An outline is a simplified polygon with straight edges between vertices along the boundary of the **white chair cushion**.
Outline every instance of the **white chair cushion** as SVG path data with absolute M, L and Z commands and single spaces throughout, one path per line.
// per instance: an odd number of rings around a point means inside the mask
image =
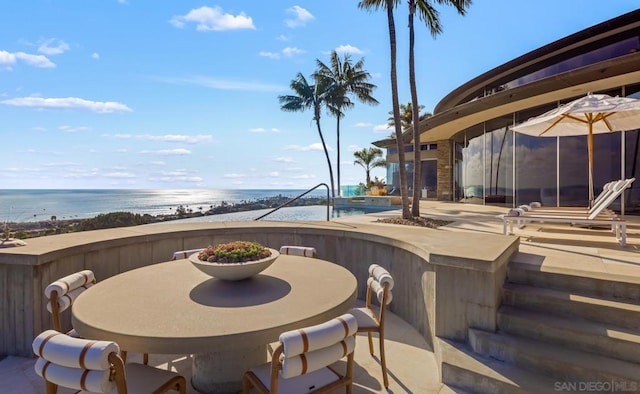
M 371 276 L 367 281 L 367 286 L 371 288 L 374 293 L 375 293 L 379 303 L 382 304 L 384 299 L 384 287 L 380 286 L 382 285 Z M 388 289 L 387 293 L 386 306 L 392 301 L 393 297 L 392 293 L 390 289 Z
M 338 375 L 329 368 L 321 368 L 321 369 L 302 375 L 287 379 L 279 377 L 278 382 L 278 394 L 303 394 L 308 393 L 318 388 L 329 384 L 338 380 Z M 271 364 L 268 363 L 252 369 L 251 370 L 266 387 L 270 390 L 270 382 Z
M 351 353 L 355 347 L 355 336 L 349 336 L 342 341 L 333 345 L 306 353 L 291 357 L 283 357 L 282 364 L 281 376 L 286 379 L 305 374 L 321 369 L 337 361 Z
M 46 287 L 44 292 L 47 298 L 50 298 L 53 291 L 57 292 L 59 297 L 60 296 L 67 293 L 75 289 L 88 284 L 88 283 L 95 282 L 95 278 L 94 273 L 90 270 L 85 270 L 72 274 L 57 280 Z
M 369 276 L 374 278 L 382 285 L 388 284 L 389 290 L 392 290 L 394 286 L 394 281 L 388 271 L 382 267 L 376 264 L 372 264 L 369 268 Z
M 345 338 L 355 334 L 358 328 L 356 319 L 352 315 L 344 314 L 341 316 L 317 325 L 300 329 L 285 332 L 280 335 L 279 340 L 283 345 L 283 352 L 288 358 L 299 354 L 304 353 L 332 345 L 341 341 Z
M 353 308 L 347 312 L 352 315 L 356 318 L 357 322 L 359 328 L 377 328 L 378 326 L 374 317 L 374 311 L 368 308 L 365 307 Z
M 178 251 L 174 252 L 173 255 L 172 260 L 175 260 L 187 258 L 191 255 L 195 253 L 197 253 L 203 250 L 204 250 L 204 248 L 200 248 L 198 249 L 194 249 Z
M 66 367 L 96 370 L 106 370 L 110 368 L 110 364 L 108 360 L 108 355 L 112 352 L 119 353 L 119 348 L 116 343 L 107 341 L 96 341 L 69 337 L 68 335 L 52 330 L 47 330 L 36 337 L 32 343 L 32 347 L 34 354 L 46 360 Z
M 316 257 L 316 249 L 312 247 L 292 246 L 282 246 L 280 249 L 280 253 L 286 255 L 296 255 L 306 257 Z
M 60 386 L 80 390 L 85 390 L 96 393 L 105 393 L 115 389 L 115 383 L 109 380 L 110 374 L 110 370 L 90 370 L 79 368 L 67 367 L 53 363 L 42 358 L 38 358 L 34 368 L 36 373 L 44 379 Z
M 58 299 L 58 303 L 59 311 L 61 312 L 65 310 L 72 305 L 76 298 L 82 293 L 89 288 L 95 284 L 90 282 L 70 291 L 65 294 L 61 295 Z M 47 304 L 47 309 L 50 313 L 54 312 L 52 311 L 51 300 Z

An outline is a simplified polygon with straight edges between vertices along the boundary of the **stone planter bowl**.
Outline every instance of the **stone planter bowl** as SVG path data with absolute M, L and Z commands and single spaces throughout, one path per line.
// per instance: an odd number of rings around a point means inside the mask
M 221 263 L 201 261 L 198 257 L 198 252 L 189 256 L 189 261 L 199 270 L 217 279 L 229 281 L 237 281 L 249 278 L 260 273 L 271 265 L 279 256 L 279 251 L 269 248 L 271 252 L 271 256 L 263 259 L 253 261 L 238 263 Z

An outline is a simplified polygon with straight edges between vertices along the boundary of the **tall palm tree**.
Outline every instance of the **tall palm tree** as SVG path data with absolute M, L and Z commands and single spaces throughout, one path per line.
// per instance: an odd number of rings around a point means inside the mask
M 434 38 L 443 31 L 439 19 L 439 14 L 433 5 L 434 1 L 441 5 L 450 5 L 454 7 L 459 14 L 464 16 L 466 13 L 466 8 L 471 5 L 471 0 L 408 0 L 409 13 L 408 15 L 409 37 L 409 75 L 411 96 L 411 100 L 413 108 L 419 108 L 417 93 L 415 70 L 415 63 L 414 48 L 415 44 L 414 23 L 414 16 L 418 8 L 419 12 L 419 18 L 425 22 L 431 34 Z M 413 116 L 414 171 L 413 186 L 413 201 L 418 202 L 420 197 L 421 169 L 420 134 L 419 127 L 419 116 L 418 111 L 414 111 Z M 419 207 L 417 202 L 412 205 L 412 215 L 415 217 L 420 216 Z
M 354 156 L 357 157 L 353 164 L 358 164 L 364 168 L 366 172 L 366 187 L 371 187 L 371 182 L 370 173 L 372 169 L 379 167 L 386 167 L 386 161 L 382 158 L 383 154 L 382 150 L 378 148 L 373 147 L 371 148 L 365 148 L 359 151 L 354 152 Z
M 302 112 L 308 109 L 312 109 L 314 114 L 313 120 L 315 121 L 318 133 L 321 140 L 328 166 L 331 186 L 332 196 L 335 197 L 334 182 L 332 167 L 328 151 L 320 125 L 321 111 L 322 107 L 326 105 L 325 101 L 328 85 L 321 80 L 316 80 L 314 85 L 310 85 L 305 77 L 299 72 L 295 79 L 291 81 L 290 86 L 291 90 L 296 94 L 292 95 L 284 95 L 278 97 L 282 110 L 289 112 Z
M 342 60 L 335 50 L 331 52 L 330 61 L 330 67 L 318 59 L 316 60 L 318 68 L 314 74 L 314 78 L 319 79 L 324 79 L 324 83 L 329 84 L 326 100 L 330 113 L 336 117 L 337 153 L 337 184 L 338 194 L 341 190 L 340 150 L 340 120 L 344 115 L 344 111 L 354 106 L 349 96 L 353 96 L 360 101 L 372 105 L 378 104 L 378 101 L 372 96 L 372 92 L 377 86 L 368 82 L 371 77 L 369 73 L 363 69 L 364 63 L 364 58 L 353 64 L 350 57 L 347 53 Z
M 389 34 L 391 67 L 390 76 L 391 84 L 396 142 L 398 151 L 400 184 L 400 189 L 402 204 L 402 218 L 409 219 L 412 217 L 409 208 L 408 191 L 403 142 L 402 137 L 397 80 L 397 71 L 396 40 L 395 23 L 393 13 L 394 6 L 399 3 L 399 0 L 361 0 L 358 5 L 359 8 L 368 9 L 378 9 L 382 7 L 386 9 Z

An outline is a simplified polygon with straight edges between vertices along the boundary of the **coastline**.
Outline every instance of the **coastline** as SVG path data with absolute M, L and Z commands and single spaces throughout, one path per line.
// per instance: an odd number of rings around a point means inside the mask
M 58 219 L 53 215 L 49 220 L 33 221 L 4 221 L 3 230 L 0 234 L 0 240 L 14 239 L 19 240 L 49 235 L 91 230 L 147 224 L 159 223 L 163 222 L 232 213 L 276 208 L 292 200 L 292 198 L 280 195 L 275 196 L 237 202 L 229 202 L 223 201 L 218 205 L 212 206 L 206 211 L 202 208 L 195 210 L 186 205 L 178 205 L 172 214 L 163 214 L 153 215 L 145 213 L 118 211 L 100 214 L 92 218 L 68 218 Z M 326 205 L 328 199 L 316 197 L 303 197 L 291 202 L 288 206 L 293 207 L 320 205 Z

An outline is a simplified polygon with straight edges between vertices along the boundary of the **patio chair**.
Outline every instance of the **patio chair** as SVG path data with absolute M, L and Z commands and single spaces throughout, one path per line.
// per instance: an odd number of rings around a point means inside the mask
M 527 205 L 520 205 L 519 208 L 529 212 L 545 212 L 549 211 L 554 212 L 566 212 L 573 213 L 575 212 L 592 214 L 602 204 L 606 204 L 605 209 L 601 212 L 609 214 L 609 216 L 615 216 L 614 212 L 607 207 L 616 200 L 619 195 L 634 182 L 635 178 L 631 178 L 629 179 L 614 181 L 605 184 L 602 191 L 594 201 L 592 207 L 582 207 L 544 206 L 537 202 L 533 202 Z M 614 193 L 616 197 L 611 197 Z
M 203 250 L 204 250 L 204 248 L 200 248 L 198 249 L 194 249 L 177 251 L 173 253 L 172 258 L 172 260 L 184 259 L 195 253 L 197 253 Z
M 61 313 L 70 308 L 78 296 L 96 283 L 95 274 L 90 270 L 84 270 L 69 275 L 54 281 L 45 288 L 44 293 L 48 300 L 46 307 L 52 316 L 53 329 L 59 332 L 63 332 L 61 321 Z M 66 334 L 72 337 L 81 337 L 72 327 Z M 143 358 L 144 364 L 148 364 L 148 354 L 144 353 Z M 122 351 L 123 356 L 126 361 L 126 351 Z
M 389 272 L 382 267 L 376 264 L 372 264 L 369 268 L 369 276 L 367 280 L 367 289 L 365 307 L 353 308 L 348 312 L 355 316 L 358 323 L 358 332 L 367 332 L 370 354 L 374 356 L 374 350 L 372 337 L 372 333 L 378 333 L 380 353 L 380 361 L 382 369 L 384 387 L 388 388 L 388 380 L 386 364 L 384 344 L 385 324 L 385 313 L 386 307 L 392 300 L 392 295 L 391 291 L 394 286 L 394 282 Z M 380 305 L 378 315 L 374 309 L 372 301 L 374 293 Z
M 316 249 L 312 247 L 296 246 L 292 246 L 284 245 L 286 246 L 281 246 L 280 251 L 279 249 L 280 254 L 287 255 L 295 255 L 299 256 L 316 258 L 317 254 Z
M 46 381 L 46 394 L 56 394 L 59 386 L 91 393 L 116 393 L 121 394 L 134 393 L 163 393 L 173 390 L 186 394 L 186 379 L 177 373 L 136 363 L 125 364 L 120 355 L 120 350 L 116 342 L 104 341 L 96 341 L 72 337 L 54 330 L 47 330 L 36 337 L 32 344 L 33 352 L 38 358 L 35 364 L 34 371 Z
M 610 226 L 622 248 L 626 246 L 626 221 L 613 213 L 608 213 L 605 211 L 613 201 L 615 201 L 636 178 L 632 178 L 621 182 L 617 182 L 610 194 L 605 198 L 593 209 L 587 212 L 553 211 L 540 212 L 536 211 L 525 211 L 519 208 L 511 209 L 507 214 L 502 215 L 503 225 L 503 232 L 505 235 L 513 233 L 513 224 L 516 223 L 519 228 L 523 228 L 526 222 L 534 222 L 564 223 L 586 225 L 593 225 L 597 226 L 602 225 Z
M 243 375 L 243 393 L 248 394 L 253 387 L 263 393 L 326 393 L 345 387 L 347 393 L 352 393 L 355 335 L 358 329 L 356 318 L 348 313 L 327 322 L 313 326 L 285 332 L 280 335 L 278 345 L 273 354 L 270 362 L 251 369 Z M 347 356 L 346 373 L 342 375 L 329 366 Z

